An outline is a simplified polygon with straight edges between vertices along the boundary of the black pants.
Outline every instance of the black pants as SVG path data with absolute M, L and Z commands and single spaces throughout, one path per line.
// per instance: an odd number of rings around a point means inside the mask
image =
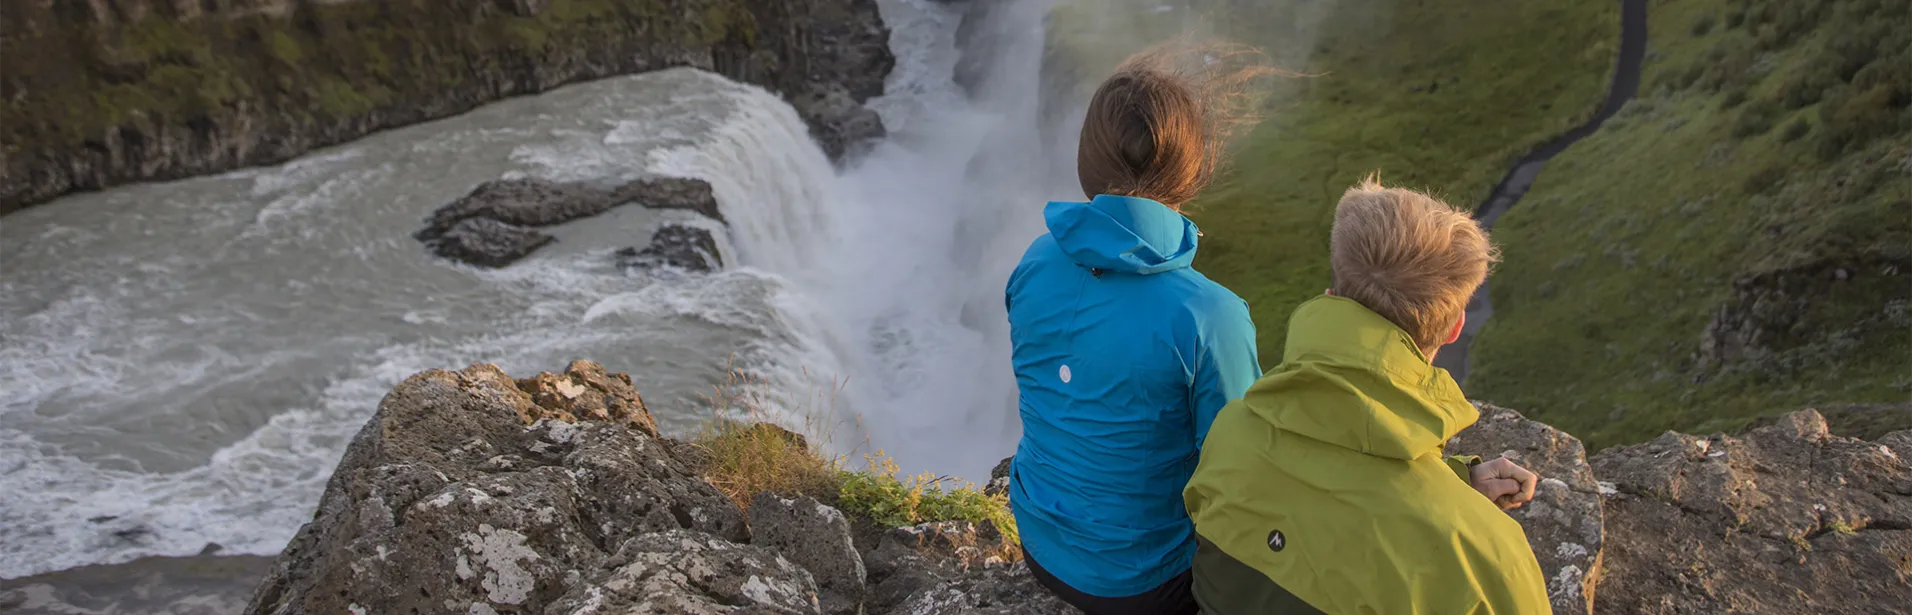
M 1197 615 L 1199 608 L 1191 593 L 1191 571 L 1185 571 L 1154 589 L 1132 596 L 1111 598 L 1089 595 L 1066 584 L 1045 570 L 1024 550 L 1024 559 L 1038 583 L 1066 602 L 1090 615 Z

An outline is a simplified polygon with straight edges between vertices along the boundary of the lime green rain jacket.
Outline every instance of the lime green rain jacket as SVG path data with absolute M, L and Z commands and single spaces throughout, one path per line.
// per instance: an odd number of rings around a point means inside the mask
M 1198 537 L 1192 587 L 1205 615 L 1302 614 L 1458 615 L 1463 614 L 1525 615 L 1551 613 L 1543 576 L 1520 525 L 1469 485 L 1465 460 L 1442 458 L 1443 443 L 1479 418 L 1447 371 L 1433 367 L 1404 331 L 1352 300 L 1325 295 L 1301 305 L 1291 320 L 1283 362 L 1220 412 L 1205 442 L 1199 464 L 1184 494 Z

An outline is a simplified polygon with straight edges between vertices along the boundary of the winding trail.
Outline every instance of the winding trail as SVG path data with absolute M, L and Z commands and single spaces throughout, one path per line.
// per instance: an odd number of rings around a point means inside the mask
M 1622 6 L 1620 49 L 1607 94 L 1601 106 L 1588 121 L 1542 144 L 1518 160 L 1474 212 L 1474 217 L 1490 230 L 1500 217 L 1521 200 L 1538 178 L 1546 163 L 1578 141 L 1594 133 L 1638 93 L 1647 41 L 1647 0 L 1619 0 Z M 1466 326 L 1456 342 L 1443 348 L 1434 361 L 1436 365 L 1450 371 L 1456 380 L 1464 383 L 1471 367 L 1471 345 L 1476 335 L 1493 313 L 1490 291 L 1491 280 L 1479 288 L 1468 305 Z

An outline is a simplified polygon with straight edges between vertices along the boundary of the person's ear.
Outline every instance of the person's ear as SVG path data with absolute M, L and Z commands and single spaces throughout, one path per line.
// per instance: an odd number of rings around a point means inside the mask
M 1466 322 L 1466 317 L 1464 313 L 1454 324 L 1446 336 L 1443 345 L 1454 343 L 1460 336 Z

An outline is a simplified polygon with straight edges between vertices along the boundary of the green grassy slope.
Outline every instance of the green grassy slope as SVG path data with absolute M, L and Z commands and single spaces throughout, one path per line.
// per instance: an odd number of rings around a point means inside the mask
M 1502 219 L 1495 233 L 1507 260 L 1492 281 L 1496 313 L 1478 339 L 1468 391 L 1572 431 L 1596 447 L 1643 440 L 1667 429 L 1698 431 L 1735 428 L 1750 419 L 1818 404 L 1904 402 L 1912 398 L 1912 275 L 1912 54 L 1912 5 L 1898 0 L 1683 0 L 1652 4 L 1649 54 L 1641 95 L 1601 130 L 1555 159 L 1523 202 Z
M 1563 0 L 1347 0 L 1333 4 L 1287 0 L 1232 0 L 1195 3 L 1215 34 L 1266 49 L 1283 69 L 1317 75 L 1284 80 L 1269 105 L 1266 120 L 1242 140 L 1233 165 L 1190 211 L 1204 232 L 1197 268 L 1247 299 L 1258 327 L 1263 365 L 1278 364 L 1290 311 L 1328 286 L 1327 240 L 1333 206 L 1342 191 L 1368 173 L 1378 171 L 1385 182 L 1432 190 L 1459 206 L 1473 208 L 1519 155 L 1589 117 L 1602 98 L 1618 45 L 1618 2 Z M 1188 11 L 1148 14 L 1140 18 L 1098 2 L 1095 7 L 1064 6 L 1053 18 L 1061 52 L 1075 54 L 1091 87 L 1123 53 L 1179 32 Z

